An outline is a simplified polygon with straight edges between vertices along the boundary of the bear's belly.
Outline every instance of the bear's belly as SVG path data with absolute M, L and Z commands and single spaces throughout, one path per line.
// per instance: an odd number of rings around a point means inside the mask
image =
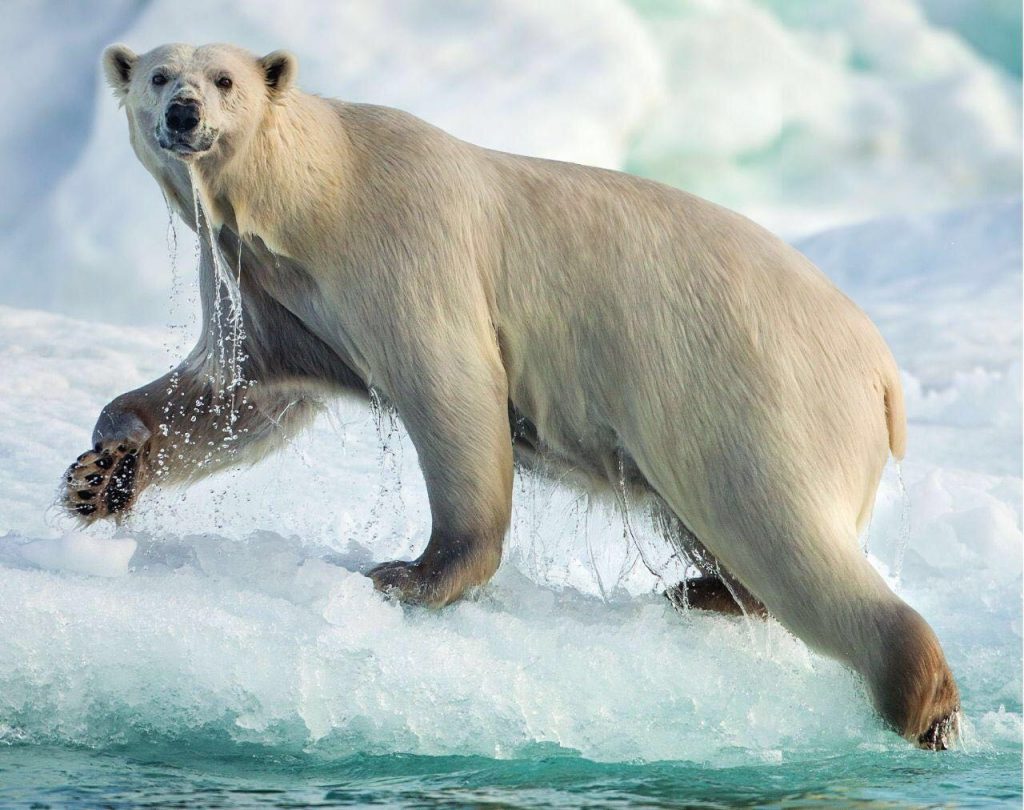
M 612 430 L 589 430 L 586 436 L 572 435 L 549 429 L 542 435 L 534 421 L 509 401 L 509 419 L 516 464 L 522 469 L 568 486 L 590 492 L 612 492 L 634 498 L 652 493 L 651 488 L 628 452 L 619 444 Z

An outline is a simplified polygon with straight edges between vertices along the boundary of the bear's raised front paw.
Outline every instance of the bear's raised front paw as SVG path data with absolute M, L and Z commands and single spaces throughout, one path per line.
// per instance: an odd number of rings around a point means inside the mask
M 127 511 L 134 502 L 140 488 L 140 472 L 144 448 L 131 440 L 121 439 L 97 443 L 93 449 L 80 455 L 65 473 L 64 507 L 72 514 L 87 522 Z
M 390 561 L 377 566 L 367 573 L 374 583 L 376 588 L 387 596 L 395 598 L 406 603 L 424 605 L 432 607 L 440 607 L 447 603 L 441 592 L 439 577 L 426 572 L 420 563 L 407 561 Z

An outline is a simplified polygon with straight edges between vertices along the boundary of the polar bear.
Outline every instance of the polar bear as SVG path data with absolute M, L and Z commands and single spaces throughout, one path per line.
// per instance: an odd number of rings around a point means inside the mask
M 234 46 L 172 44 L 138 55 L 122 44 L 109 47 L 101 60 L 108 80 L 127 113 L 132 147 L 179 215 L 202 236 L 200 270 L 205 332 L 190 355 L 172 372 L 107 404 L 95 425 L 94 443 L 67 471 L 65 506 L 86 521 L 126 513 L 148 482 L 183 482 L 266 454 L 309 421 L 322 397 L 335 391 L 380 395 L 397 410 L 415 446 L 428 493 L 433 528 L 420 558 L 380 565 L 368 573 L 379 588 L 409 602 L 441 607 L 489 580 L 499 564 L 509 520 L 514 461 L 572 473 L 592 487 L 620 486 L 660 507 L 675 535 L 690 537 L 710 575 L 683 590 L 696 607 L 768 611 L 809 645 L 848 664 L 864 677 L 878 712 L 897 732 L 927 748 L 943 748 L 956 733 L 960 698 L 938 641 L 927 623 L 889 589 L 858 547 L 888 455 L 904 453 L 905 421 L 896 363 L 870 320 L 802 255 L 744 217 L 673 188 L 612 171 L 497 152 L 465 143 L 402 111 L 311 96 L 295 88 L 296 59 L 281 51 L 259 58 Z

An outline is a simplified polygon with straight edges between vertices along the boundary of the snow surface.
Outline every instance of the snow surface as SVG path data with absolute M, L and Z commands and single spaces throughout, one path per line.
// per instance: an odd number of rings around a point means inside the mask
M 1020 53 L 951 0 L 800 4 L 772 0 L 481 2 L 290 3 L 283 18 L 264 1 L 110 0 L 103 4 L 25 3 L 7 6 L 0 40 L 19 78 L 0 87 L 4 110 L 20 109 L 0 136 L 0 472 L 0 739 L 102 746 L 156 737 L 190 741 L 200 734 L 329 756 L 358 751 L 514 755 L 538 744 L 557 744 L 596 759 L 687 759 L 714 764 L 787 761 L 804 755 L 903 746 L 878 724 L 854 675 L 807 650 L 777 625 L 674 612 L 657 591 L 683 573 L 642 517 L 521 477 L 506 558 L 497 578 L 475 598 L 435 614 L 387 604 L 360 573 L 375 561 L 416 554 L 430 519 L 413 449 L 399 426 L 352 403 L 340 403 L 288 449 L 255 468 L 220 475 L 188 490 L 150 492 L 126 524 L 77 530 L 52 506 L 62 471 L 85 448 L 97 413 L 113 396 L 161 374 L 178 360 L 195 330 L 194 239 L 184 226 L 170 227 L 157 188 L 130 153 L 123 116 L 96 75 L 101 46 L 118 38 L 141 50 L 163 41 L 230 39 L 260 51 L 289 46 L 300 56 L 302 86 L 322 93 L 404 107 L 470 140 L 498 148 L 619 167 L 684 185 L 796 234 L 823 223 L 890 214 L 796 242 L 880 325 L 903 369 L 910 424 L 908 459 L 884 476 L 866 545 L 871 560 L 937 628 L 961 684 L 973 750 L 1019 748 L 1021 735 L 1021 202 L 1012 198 L 934 214 L 935 206 L 1020 191 Z M 986 1 L 987 17 L 1010 14 L 1005 28 L 1019 30 L 1019 9 Z

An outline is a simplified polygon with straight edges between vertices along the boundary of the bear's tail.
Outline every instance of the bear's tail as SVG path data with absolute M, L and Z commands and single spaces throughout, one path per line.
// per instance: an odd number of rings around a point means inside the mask
M 899 461 L 904 457 L 906 449 L 906 417 L 903 394 L 898 372 L 894 370 L 886 383 L 884 393 L 884 403 L 885 407 L 890 449 L 893 456 Z

